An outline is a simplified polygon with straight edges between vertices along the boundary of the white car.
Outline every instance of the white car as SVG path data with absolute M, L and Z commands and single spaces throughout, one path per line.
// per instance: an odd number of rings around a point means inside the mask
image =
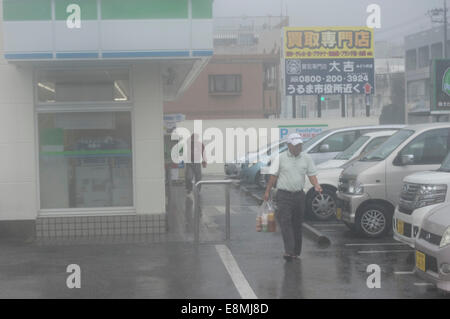
M 224 171 L 226 176 L 233 177 L 239 177 L 243 166 L 244 165 L 268 158 L 275 149 L 280 148 L 285 145 L 286 139 L 282 139 L 272 144 L 267 145 L 259 149 L 255 152 L 248 153 L 243 157 L 234 162 L 225 163 L 224 167 Z
M 334 158 L 335 156 L 344 151 L 354 143 L 361 136 L 371 132 L 394 130 L 394 131 L 402 129 L 405 125 L 377 125 L 375 126 L 362 126 L 339 128 L 326 130 L 304 142 L 302 151 L 308 153 L 316 164 L 317 165 Z M 260 172 L 261 175 L 267 175 L 269 171 L 270 160 L 262 166 Z
M 400 196 L 400 201 L 395 210 L 393 222 L 394 239 L 407 244 L 414 248 L 417 237 L 418 238 L 423 220 L 428 215 L 431 210 L 445 202 L 450 202 L 450 155 L 447 155 L 438 171 L 425 171 L 416 173 L 406 176 L 403 180 L 402 192 Z
M 339 167 L 352 160 L 357 157 L 359 157 L 377 147 L 382 143 L 389 137 L 394 134 L 397 130 L 390 130 L 386 131 L 379 131 L 375 132 L 367 133 L 361 136 L 352 144 L 348 148 L 342 152 L 338 154 L 332 159 L 317 165 L 317 169 L 326 169 Z
M 363 155 L 379 146 L 397 131 L 389 130 L 387 131 L 380 131 L 368 133 L 361 136 L 351 145 L 345 150 L 337 155 L 336 157 L 317 166 L 318 171 L 317 178 L 323 189 L 322 195 L 315 192 L 313 187 L 307 178 L 304 189 L 306 196 L 306 211 L 314 218 L 320 220 L 327 220 L 335 216 L 336 208 L 336 192 L 340 175 L 343 170 L 343 166 L 352 161 L 359 158 Z

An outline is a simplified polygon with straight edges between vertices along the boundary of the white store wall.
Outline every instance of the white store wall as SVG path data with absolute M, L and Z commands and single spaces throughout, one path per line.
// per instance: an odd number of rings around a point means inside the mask
M 0 19 L 0 220 L 20 220 L 35 219 L 37 214 L 37 181 L 35 147 L 35 131 L 32 74 L 32 67 L 20 67 L 9 63 L 3 58 L 2 19 Z M 3 14 L 0 4 L 0 18 Z
M 37 168 L 35 114 L 33 91 L 33 70 L 31 65 L 8 63 L 3 56 L 2 21 L 0 18 L 0 220 L 35 220 L 38 212 L 38 175 Z M 159 214 L 165 212 L 164 162 L 163 143 L 163 96 L 160 78 L 160 62 L 153 62 L 137 63 L 132 66 L 132 86 L 134 103 L 133 114 L 135 176 L 134 181 L 135 205 L 137 214 Z M 0 16 L 2 16 L 2 6 L 0 6 Z
M 135 178 L 135 205 L 138 214 L 159 214 L 165 212 L 164 152 L 163 143 L 163 96 L 162 85 L 160 79 L 160 65 L 157 61 L 153 63 L 141 63 L 133 65 L 132 74 L 132 84 L 134 103 L 134 134 Z

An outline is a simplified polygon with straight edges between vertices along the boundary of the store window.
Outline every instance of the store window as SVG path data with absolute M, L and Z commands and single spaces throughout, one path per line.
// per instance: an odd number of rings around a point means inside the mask
M 418 67 L 421 68 L 428 67 L 430 63 L 430 54 L 429 47 L 427 46 L 425 46 L 418 49 Z
M 405 63 L 405 67 L 407 71 L 414 70 L 417 68 L 417 54 L 415 49 L 411 49 L 411 50 L 406 51 Z
M 443 47 L 442 42 L 438 42 L 431 45 L 431 59 L 437 59 L 442 58 L 443 54 Z
M 241 79 L 241 75 L 209 75 L 209 94 L 240 94 L 242 88 Z
M 128 110 L 117 112 L 84 112 L 38 113 L 39 147 L 40 204 L 42 209 L 91 208 L 98 207 L 133 207 L 132 130 L 131 114 Z
M 128 69 L 119 69 L 94 69 L 60 70 L 56 69 L 48 70 L 42 70 L 37 73 L 35 85 L 38 104 L 73 103 L 88 102 L 107 102 L 122 103 L 130 101 L 129 74 Z

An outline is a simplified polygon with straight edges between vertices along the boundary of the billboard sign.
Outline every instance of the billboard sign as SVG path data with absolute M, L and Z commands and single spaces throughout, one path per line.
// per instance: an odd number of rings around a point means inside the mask
M 285 31 L 284 52 L 286 85 L 285 89 L 286 95 L 319 95 L 342 94 L 374 94 L 374 62 L 373 29 L 365 27 L 340 27 L 318 28 L 300 28 L 286 27 Z
M 431 108 L 431 113 L 450 113 L 450 59 L 437 59 L 432 61 L 432 84 L 433 90 Z

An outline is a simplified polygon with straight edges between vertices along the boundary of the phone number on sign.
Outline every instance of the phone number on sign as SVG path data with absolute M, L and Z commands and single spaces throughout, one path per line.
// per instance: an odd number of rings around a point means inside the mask
M 322 82 L 333 83 L 339 83 L 344 81 L 344 78 L 347 83 L 369 82 L 369 77 L 367 73 L 363 73 L 361 74 L 350 74 L 345 76 L 339 75 L 328 75 L 324 76 L 316 75 L 317 76 L 312 75 L 290 76 L 290 83 L 318 83 Z

